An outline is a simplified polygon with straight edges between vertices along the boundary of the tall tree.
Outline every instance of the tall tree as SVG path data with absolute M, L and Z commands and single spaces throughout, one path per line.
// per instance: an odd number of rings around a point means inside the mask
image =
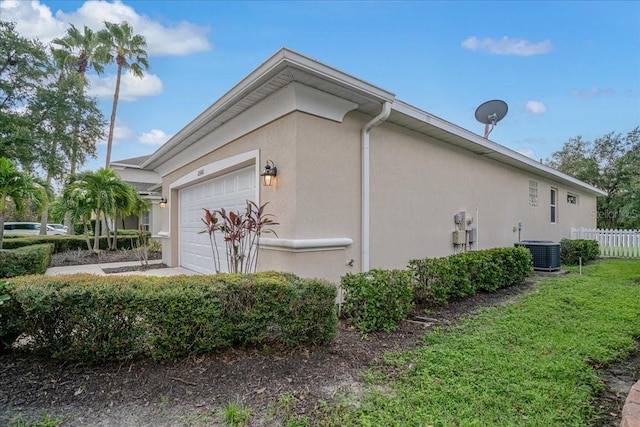
M 79 75 L 83 82 L 82 89 L 87 84 L 86 73 L 92 69 L 100 75 L 104 70 L 104 66 L 109 60 L 109 53 L 107 48 L 100 40 L 97 33 L 85 26 L 82 32 L 73 25 L 71 25 L 64 37 L 55 39 L 51 42 L 59 47 L 66 52 L 65 62 Z M 79 134 L 79 129 L 82 117 L 76 115 L 76 127 L 74 131 L 74 141 L 71 148 L 70 155 L 70 173 L 75 174 L 85 152 L 86 147 L 82 147 L 82 142 L 87 142 L 82 140 Z M 57 54 L 62 56 L 62 52 Z
M 53 181 L 62 182 L 67 173 L 72 151 L 76 146 L 83 148 L 76 154 L 76 158 L 81 165 L 89 156 L 95 157 L 97 141 L 102 138 L 105 121 L 95 99 L 86 95 L 84 91 L 84 82 L 75 70 L 68 70 L 70 55 L 64 50 L 52 49 L 52 57 L 55 61 L 58 72 L 57 79 L 51 80 L 47 86 L 38 90 L 38 94 L 29 107 L 37 119 L 34 131 L 40 166 L 46 175 L 45 182 L 52 187 Z M 44 208 L 41 219 L 41 234 L 45 234 L 48 220 L 48 207 Z
M 36 159 L 32 146 L 32 129 L 35 121 L 26 107 L 32 102 L 38 88 L 42 86 L 49 77 L 52 71 L 44 46 L 36 40 L 30 40 L 20 36 L 15 30 L 15 23 L 0 20 L 0 156 L 15 159 L 24 170 L 33 170 Z
M 4 233 L 5 211 L 9 200 L 13 202 L 17 211 L 22 211 L 25 200 L 30 200 L 34 202 L 38 205 L 45 205 L 47 197 L 43 187 L 36 182 L 31 176 L 16 169 L 12 162 L 8 159 L 4 157 L 0 157 L 0 249 L 2 249 L 3 243 Z
M 640 228 L 640 179 L 639 175 L 640 167 L 640 128 L 636 128 L 625 135 L 618 133 L 611 132 L 593 141 L 585 141 L 579 136 L 571 139 L 564 144 L 561 150 L 553 153 L 551 158 L 547 162 L 550 166 L 606 191 L 608 195 L 604 197 L 599 197 L 597 203 L 597 224 L 599 228 Z
M 133 33 L 133 29 L 127 21 L 119 24 L 105 21 L 106 29 L 100 32 L 100 39 L 105 45 L 109 47 L 111 61 L 115 61 L 117 66 L 116 83 L 108 134 L 106 160 L 105 167 L 109 168 L 110 166 L 116 115 L 121 83 L 121 78 L 123 70 L 130 70 L 134 76 L 142 78 L 144 74 L 144 70 L 148 70 L 149 66 L 146 50 L 146 40 L 144 36 Z

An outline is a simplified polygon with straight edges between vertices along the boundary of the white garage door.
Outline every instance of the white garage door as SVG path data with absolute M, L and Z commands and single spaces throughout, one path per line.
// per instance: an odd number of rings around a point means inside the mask
M 247 199 L 254 201 L 256 192 L 255 167 L 249 167 L 179 190 L 180 216 L 179 241 L 180 265 L 185 268 L 205 274 L 215 273 L 211 246 L 208 233 L 199 234 L 206 228 L 202 220 L 204 216 L 204 207 L 212 211 L 223 207 L 226 211 L 245 211 Z M 221 234 L 216 236 L 221 260 L 221 271 L 227 271 L 226 257 Z

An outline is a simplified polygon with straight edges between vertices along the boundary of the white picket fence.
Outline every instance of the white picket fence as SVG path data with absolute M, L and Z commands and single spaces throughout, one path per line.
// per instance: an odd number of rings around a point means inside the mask
M 624 230 L 602 229 L 573 228 L 571 232 L 573 239 L 583 239 L 596 240 L 599 244 L 602 257 L 617 257 L 640 258 L 640 230 Z

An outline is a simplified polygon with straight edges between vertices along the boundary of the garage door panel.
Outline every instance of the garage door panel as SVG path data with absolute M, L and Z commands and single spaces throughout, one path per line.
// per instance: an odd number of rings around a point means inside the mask
M 179 243 L 180 249 L 180 266 L 206 274 L 215 273 L 213 257 L 208 233 L 199 233 L 206 229 L 202 219 L 204 215 L 203 207 L 213 211 L 223 207 L 227 212 L 244 210 L 246 206 L 246 200 L 255 200 L 256 180 L 254 167 L 248 167 L 217 178 L 182 189 L 179 191 L 180 211 Z M 221 260 L 222 271 L 226 271 L 226 258 L 223 237 L 221 233 L 215 233 Z

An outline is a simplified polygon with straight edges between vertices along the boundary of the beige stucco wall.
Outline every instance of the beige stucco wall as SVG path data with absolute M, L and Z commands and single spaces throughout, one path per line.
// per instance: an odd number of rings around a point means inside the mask
M 556 240 L 569 236 L 571 227 L 595 227 L 595 198 L 580 191 L 519 170 L 385 122 L 371 131 L 371 268 L 404 268 L 411 258 L 445 256 L 453 253 L 452 232 L 455 228 L 453 215 L 464 210 L 479 232 L 479 244 L 472 249 L 514 245 L 518 238 L 517 223 L 523 222 L 521 239 Z M 361 161 L 360 130 L 370 117 L 357 112 L 348 113 L 341 123 L 299 112 L 293 112 L 251 132 L 163 178 L 163 195 L 170 194 L 170 207 L 162 211 L 164 224 L 171 222 L 170 227 L 163 226 L 163 231 L 170 231 L 171 239 L 163 239 L 163 261 L 172 266 L 178 265 L 178 190 L 170 190 L 171 183 L 206 165 L 258 149 L 260 170 L 267 158 L 273 160 L 279 169 L 275 187 L 259 187 L 259 203 L 269 202 L 268 209 L 281 224 L 275 228 L 281 239 L 351 238 L 354 243 L 343 249 L 307 252 L 267 249 L 261 250 L 259 268 L 289 271 L 304 277 L 320 277 L 336 282 L 347 272 L 358 272 L 361 261 Z M 550 224 L 549 192 L 552 185 L 558 189 L 558 224 Z M 529 207 L 529 179 L 538 181 L 539 207 Z M 579 196 L 579 206 L 566 204 L 567 190 Z M 203 144 L 212 143 L 205 138 Z
M 454 214 L 465 210 L 467 219 L 473 218 L 473 223 L 466 228 L 478 227 L 478 243 L 471 248 L 478 249 L 513 245 L 518 239 L 517 225 L 522 222 L 521 240 L 558 240 L 570 236 L 571 227 L 595 227 L 595 197 L 580 191 L 523 171 L 394 125 L 386 123 L 372 131 L 371 136 L 371 188 L 371 268 L 403 268 L 411 258 L 447 256 L 454 253 L 452 234 L 455 229 Z M 558 188 L 558 223 L 550 223 L 550 187 Z M 529 180 L 538 181 L 538 207 L 529 207 Z M 579 196 L 579 205 L 571 205 L 566 202 L 568 190 Z
M 276 216 L 283 225 L 277 227 L 277 232 L 286 236 L 291 235 L 296 213 L 295 206 L 295 157 L 296 153 L 295 138 L 295 120 L 290 116 L 286 116 L 234 141 L 163 177 L 163 194 L 170 194 L 170 205 L 163 213 L 163 231 L 169 231 L 171 238 L 163 240 L 163 261 L 169 265 L 174 266 L 179 265 L 178 242 L 179 218 L 178 189 L 171 189 L 171 184 L 188 174 L 206 165 L 237 155 L 255 150 L 260 150 L 260 156 L 258 160 L 262 165 L 266 159 L 272 159 L 278 167 L 277 185 L 268 189 L 259 184 L 259 204 L 269 202 L 268 211 Z M 206 136 L 201 143 L 205 144 L 211 143 Z M 220 174 L 230 172 L 223 169 Z M 237 168 L 248 166 L 246 165 L 237 165 Z
M 317 239 L 339 237 L 348 237 L 355 241 L 359 239 L 359 137 L 356 120 L 341 124 L 298 112 L 294 112 L 262 127 L 200 158 L 196 161 L 163 177 L 163 194 L 171 194 L 169 207 L 163 211 L 163 223 L 171 225 L 163 227 L 164 232 L 169 230 L 171 238 L 163 239 L 163 261 L 172 266 L 179 266 L 178 241 L 178 190 L 170 188 L 172 183 L 186 175 L 206 165 L 237 155 L 255 150 L 260 150 L 259 162 L 261 170 L 267 159 L 271 159 L 279 169 L 274 187 L 264 187 L 259 183 L 259 204 L 269 203 L 267 210 L 281 224 L 274 227 L 280 239 Z M 259 259 L 259 270 L 273 269 L 292 272 L 303 277 L 318 277 L 338 282 L 341 276 L 354 269 L 347 263 L 358 256 L 359 245 L 355 244 L 345 249 L 308 252 L 292 252 L 276 249 L 262 250 Z M 350 140 L 350 144 L 343 144 L 345 138 Z

